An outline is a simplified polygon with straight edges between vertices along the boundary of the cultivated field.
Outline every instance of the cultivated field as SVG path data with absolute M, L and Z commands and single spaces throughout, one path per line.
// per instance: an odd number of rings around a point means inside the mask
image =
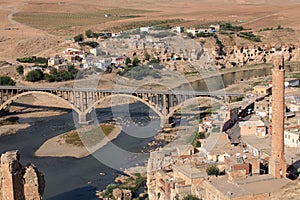
M 95 31 L 108 30 L 117 30 L 131 28 L 138 26 L 157 25 L 178 25 L 191 26 L 205 24 L 218 21 L 229 21 L 235 24 L 240 24 L 247 28 L 257 30 L 269 27 L 276 27 L 280 25 L 296 30 L 294 39 L 296 37 L 296 33 L 300 28 L 300 2 L 290 0 L 286 1 L 272 0 L 174 0 L 170 1 L 164 0 L 84 0 L 52 0 L 49 4 L 48 0 L 9 0 L 0 2 L 0 60 L 6 60 L 10 62 L 14 62 L 16 57 L 34 55 L 53 54 L 55 50 L 64 48 L 63 43 L 66 37 L 71 37 L 88 29 Z M 277 40 L 284 41 L 290 38 L 291 33 L 286 37 L 283 32 L 283 38 L 275 34 Z M 111 17 L 104 17 L 105 13 L 110 13 Z
M 140 14 L 146 13 L 146 11 L 139 10 L 125 9 L 112 9 L 108 10 L 103 10 L 91 12 L 84 12 L 84 10 L 81 12 L 35 12 L 20 12 L 14 15 L 13 19 L 20 23 L 27 25 L 34 28 L 43 30 L 55 35 L 66 35 L 70 34 L 76 34 L 77 30 L 84 28 L 87 26 L 93 26 L 99 24 L 104 23 L 126 19 L 137 18 L 143 16 Z M 111 16 L 105 17 L 108 12 Z

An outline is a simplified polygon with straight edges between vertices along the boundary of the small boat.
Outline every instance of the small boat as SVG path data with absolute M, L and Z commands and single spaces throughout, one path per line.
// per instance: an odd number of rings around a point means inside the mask
M 98 173 L 102 176 L 104 176 L 106 174 L 103 172 Z

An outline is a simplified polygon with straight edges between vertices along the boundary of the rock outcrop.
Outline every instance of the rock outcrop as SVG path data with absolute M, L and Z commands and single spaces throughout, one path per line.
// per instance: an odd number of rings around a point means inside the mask
M 113 190 L 113 195 L 114 199 L 119 200 L 132 200 L 132 194 L 130 190 L 116 188 L 116 189 Z
M 41 199 L 44 191 L 45 183 L 43 174 L 38 171 L 36 167 L 32 163 L 26 166 L 22 166 L 19 161 L 20 157 L 17 151 L 10 151 L 1 155 L 0 161 L 0 200 L 37 200 Z

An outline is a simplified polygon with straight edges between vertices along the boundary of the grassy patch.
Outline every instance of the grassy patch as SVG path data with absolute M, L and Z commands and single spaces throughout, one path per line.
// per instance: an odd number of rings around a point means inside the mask
M 142 27 L 153 26 L 165 27 L 168 28 L 179 23 L 183 21 L 182 19 L 167 19 L 165 20 L 155 20 L 143 21 L 139 21 L 127 23 L 123 23 L 122 25 L 117 25 L 119 26 L 112 27 L 108 30 L 106 31 L 121 31 L 133 29 Z
M 115 126 L 110 124 L 102 124 L 100 125 L 92 125 L 87 127 L 81 128 L 78 130 L 73 130 L 68 132 L 61 136 L 65 141 L 68 144 L 70 144 L 78 146 L 93 146 L 100 142 L 104 137 L 109 135 L 115 128 Z
M 20 23 L 39 29 L 47 31 L 53 33 L 58 33 L 62 29 L 67 30 L 71 30 L 72 27 L 83 27 L 89 25 L 89 26 L 104 23 L 111 21 L 115 21 L 128 18 L 136 18 L 141 16 L 136 14 L 141 14 L 149 11 L 129 9 L 113 9 L 111 10 L 103 10 L 96 12 L 79 12 L 75 13 L 45 12 L 20 12 L 14 15 L 14 20 Z M 109 13 L 111 16 L 105 18 L 105 13 Z

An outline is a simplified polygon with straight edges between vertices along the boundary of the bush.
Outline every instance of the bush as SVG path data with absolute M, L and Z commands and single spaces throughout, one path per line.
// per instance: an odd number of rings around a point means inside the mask
M 240 31 L 244 30 L 243 26 L 233 26 L 231 23 L 227 22 L 228 23 L 221 24 L 221 28 L 222 30 L 235 31 Z
M 149 61 L 150 60 L 150 56 L 147 52 L 145 55 L 145 60 Z
M 131 67 L 125 67 L 125 70 L 119 75 L 124 75 L 129 78 L 132 78 L 137 80 L 141 80 L 145 77 L 148 76 L 152 76 L 154 78 L 161 78 L 161 77 L 158 72 L 157 72 L 152 68 L 151 68 L 148 66 L 137 66 L 133 68 Z
M 112 191 L 113 193 L 113 190 L 119 187 L 117 184 L 109 184 L 103 192 L 102 195 L 102 197 L 107 198 L 113 198 Z
M 5 76 L 0 76 L 0 85 L 13 86 L 16 84 L 15 81 L 10 78 L 11 77 Z
M 21 75 L 23 75 L 24 71 L 24 67 L 21 65 L 19 65 L 16 69 L 17 73 Z
M 48 63 L 48 59 L 43 57 L 38 57 L 32 56 L 34 57 L 27 57 L 21 58 L 17 58 L 16 61 L 24 63 L 35 63 L 47 65 Z
M 80 34 L 76 36 L 75 35 L 74 40 L 76 42 L 82 42 L 84 38 L 82 34 Z
M 132 66 L 135 67 L 139 65 L 140 61 L 136 56 L 132 61 Z
M 65 71 L 56 72 L 58 71 L 54 68 L 53 67 L 50 73 L 51 74 L 46 74 L 45 77 L 46 81 L 50 82 L 54 82 L 54 81 L 58 82 L 63 81 L 72 80 L 76 78 L 78 71 L 79 70 L 75 69 L 73 65 L 69 65 L 68 67 L 68 71 L 63 70 Z
M 194 35 L 193 34 L 189 32 L 188 34 L 187 32 L 187 36 L 191 38 L 194 38 Z
M 38 69 L 39 70 L 33 70 L 28 73 L 25 78 L 26 81 L 35 82 L 43 79 L 44 77 L 44 75 L 42 71 Z
M 85 31 L 85 35 L 89 38 L 95 37 L 94 36 L 94 35 L 93 31 L 89 29 L 90 30 Z
M 131 60 L 128 56 L 125 61 L 125 65 L 128 66 L 131 62 Z
M 199 133 L 198 134 L 198 138 L 201 139 L 205 139 L 206 138 L 205 133 L 201 132 Z
M 183 198 L 185 199 L 182 200 L 201 200 L 197 197 L 192 195 L 189 195 Z
M 209 33 L 199 32 L 201 33 L 197 33 L 196 36 L 199 37 L 210 37 L 214 35 L 213 33 Z
M 83 45 L 89 46 L 93 48 L 97 47 L 99 44 L 99 43 L 92 41 L 86 41 L 88 42 L 84 42 L 80 43 L 81 47 Z
M 217 176 L 221 173 L 220 172 L 219 168 L 215 165 L 211 165 L 209 166 L 208 166 L 206 170 L 208 176 L 209 175 L 213 175 Z
M 256 42 L 261 42 L 261 41 L 260 37 L 255 35 L 255 34 L 252 33 L 254 32 L 239 32 L 241 33 L 237 34 L 237 36 L 250 40 Z

